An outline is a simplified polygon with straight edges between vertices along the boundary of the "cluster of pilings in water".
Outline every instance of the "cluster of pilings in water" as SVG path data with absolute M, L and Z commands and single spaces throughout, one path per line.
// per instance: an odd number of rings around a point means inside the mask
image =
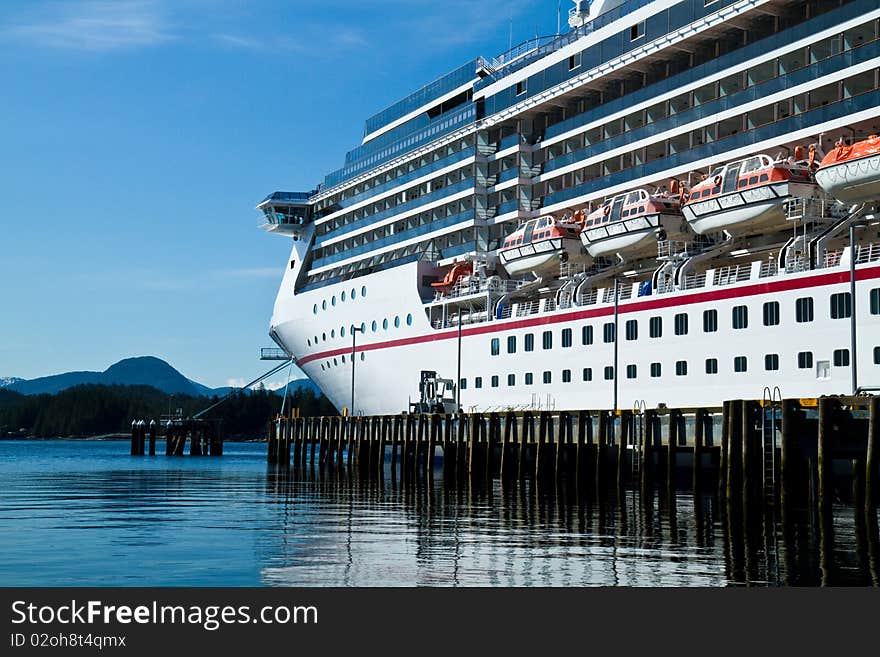
M 673 507 L 677 491 L 693 491 L 695 498 L 710 495 L 719 502 L 732 564 L 748 572 L 750 552 L 778 522 L 783 540 L 797 545 L 805 522 L 817 533 L 823 583 L 833 583 L 834 525 L 831 507 L 843 490 L 854 505 L 856 533 L 877 551 L 877 447 L 880 428 L 880 397 L 826 397 L 817 399 L 737 400 L 725 402 L 722 407 L 609 411 L 538 411 L 460 414 L 402 414 L 393 416 L 280 418 L 269 423 L 268 462 L 278 467 L 330 473 L 344 471 L 366 479 L 399 478 L 404 482 L 429 481 L 441 470 L 446 482 L 486 483 L 498 477 L 503 485 L 529 481 L 548 489 L 574 484 L 578 492 L 602 498 L 606 490 L 636 488 L 649 508 L 656 490 Z M 790 545 L 783 553 L 796 556 L 798 550 Z M 874 554 L 870 563 L 880 564 L 880 555 Z M 880 567 L 874 575 L 880 585 Z
M 181 456 L 185 454 L 187 439 L 190 444 L 190 456 L 220 456 L 223 452 L 223 441 L 222 422 L 215 420 L 189 419 L 176 419 L 161 423 L 165 431 L 166 456 Z M 158 425 L 154 419 L 148 423 L 144 420 L 136 420 L 132 422 L 131 437 L 131 455 L 144 455 L 147 441 L 149 445 L 149 455 L 154 457 Z

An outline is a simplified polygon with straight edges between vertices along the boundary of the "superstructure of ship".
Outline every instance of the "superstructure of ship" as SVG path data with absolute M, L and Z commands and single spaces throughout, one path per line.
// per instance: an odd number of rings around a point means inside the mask
M 880 387 L 880 169 L 880 0 L 626 0 L 575 1 L 566 33 L 532 39 L 493 59 L 475 58 L 366 120 L 364 141 L 346 155 L 345 164 L 310 192 L 274 192 L 258 204 L 263 228 L 292 240 L 269 334 L 340 410 L 350 406 L 356 382 L 355 414 L 395 413 L 410 408 L 431 375 L 444 382 L 443 410 L 472 410 L 719 406 L 724 399 L 760 398 L 766 386 L 788 397 L 851 394 Z

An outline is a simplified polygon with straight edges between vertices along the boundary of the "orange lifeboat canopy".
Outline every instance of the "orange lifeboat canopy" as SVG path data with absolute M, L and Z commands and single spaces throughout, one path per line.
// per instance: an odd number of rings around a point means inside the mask
M 459 279 L 472 273 L 472 266 L 470 262 L 461 262 L 454 265 L 446 274 L 443 280 L 431 283 L 432 287 L 440 291 L 445 292 L 449 290 L 457 283 Z
M 820 164 L 820 168 L 875 155 L 880 154 L 880 138 L 876 135 L 871 135 L 866 139 L 851 145 L 840 143 L 823 158 Z

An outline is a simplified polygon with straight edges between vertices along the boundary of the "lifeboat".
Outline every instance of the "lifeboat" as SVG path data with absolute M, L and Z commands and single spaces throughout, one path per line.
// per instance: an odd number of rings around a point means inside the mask
M 460 279 L 473 273 L 473 269 L 470 262 L 461 262 L 456 264 L 446 272 L 446 276 L 440 281 L 430 283 L 432 287 L 439 292 L 446 294 L 453 288 Z
M 693 230 L 700 234 L 725 231 L 738 236 L 760 233 L 773 228 L 783 228 L 786 223 L 786 203 L 795 198 L 811 198 L 820 195 L 809 163 L 792 158 L 773 160 L 770 156 L 762 154 L 728 164 L 715 170 L 705 179 L 691 189 L 687 200 L 682 207 L 682 212 Z
M 678 195 L 671 195 L 666 192 L 651 194 L 646 190 L 640 189 L 621 194 L 605 200 L 602 206 L 588 215 L 580 236 L 589 254 L 594 257 L 618 254 L 632 257 L 653 251 L 655 256 L 657 240 L 684 238 L 689 230 L 681 212 L 681 200 Z
M 815 175 L 816 180 L 822 189 L 831 196 L 843 201 L 856 202 L 876 199 L 880 198 L 880 137 L 873 135 L 864 140 L 849 146 L 840 141 L 834 149 L 823 158 Z
M 537 275 L 559 275 L 559 264 L 567 262 L 587 259 L 583 252 L 578 235 L 582 225 L 574 221 L 561 220 L 551 216 L 545 216 L 527 221 L 520 225 L 517 230 L 505 238 L 498 252 L 499 258 L 509 275 L 513 276 L 531 271 Z

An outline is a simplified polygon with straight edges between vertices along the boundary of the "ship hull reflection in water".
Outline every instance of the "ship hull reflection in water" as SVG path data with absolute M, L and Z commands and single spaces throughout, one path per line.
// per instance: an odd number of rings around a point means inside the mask
M 304 554 L 301 542 L 282 543 L 272 565 L 261 572 L 266 585 L 418 586 L 756 586 L 880 585 L 880 553 L 876 522 L 839 489 L 840 500 L 833 508 L 833 527 L 821 529 L 813 505 L 785 509 L 752 509 L 720 502 L 713 485 L 696 495 L 662 485 L 646 494 L 636 487 L 580 486 L 573 482 L 549 483 L 530 481 L 503 485 L 497 480 L 480 484 L 449 480 L 437 469 L 428 479 L 362 478 L 344 471 L 291 471 L 269 469 L 266 494 L 285 508 L 285 533 L 294 536 L 304 531 L 316 539 Z

